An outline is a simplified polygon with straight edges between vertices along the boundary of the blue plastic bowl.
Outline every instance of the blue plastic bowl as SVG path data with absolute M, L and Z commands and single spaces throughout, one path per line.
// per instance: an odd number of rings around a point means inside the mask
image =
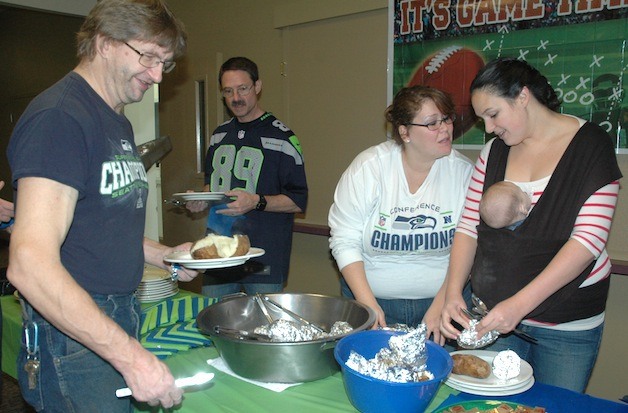
M 402 413 L 419 413 L 424 412 L 436 394 L 442 382 L 449 374 L 453 367 L 453 361 L 449 353 L 440 346 L 431 341 L 426 342 L 428 360 L 426 369 L 434 375 L 434 379 L 428 381 L 407 383 L 394 383 L 377 379 L 361 374 L 345 365 L 352 350 L 368 359 L 373 358 L 382 348 L 387 347 L 391 336 L 405 333 L 385 330 L 370 330 L 355 333 L 342 338 L 337 344 L 334 351 L 335 358 L 341 367 L 345 389 L 349 399 L 355 408 L 364 413 L 383 413 L 387 412 Z

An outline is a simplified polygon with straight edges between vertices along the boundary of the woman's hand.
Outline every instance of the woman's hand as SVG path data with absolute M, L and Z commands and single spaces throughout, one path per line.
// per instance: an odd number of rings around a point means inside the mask
M 373 330 L 379 329 L 381 327 L 386 327 L 387 325 L 385 319 L 385 314 L 373 295 L 365 297 L 360 297 L 356 296 L 355 299 L 362 304 L 374 310 L 376 314 L 376 318 L 375 322 L 371 328 Z
M 377 316 L 376 321 L 372 327 L 371 329 L 375 330 L 381 327 L 386 327 L 385 314 L 381 308 L 377 303 L 375 303 L 375 307 L 374 309 L 372 305 L 371 307 L 375 310 Z
M 343 277 L 350 289 L 356 301 L 374 310 L 377 317 L 372 329 L 377 329 L 380 327 L 386 327 L 385 314 L 374 295 L 366 278 L 363 261 L 357 261 L 345 266 L 341 271 Z
M 434 302 L 426 312 L 423 319 L 423 323 L 425 323 L 427 330 L 426 336 L 428 338 L 433 335 L 433 341 L 438 344 L 442 346 L 445 344 L 446 338 L 441 334 L 440 329 L 442 308 L 441 304 Z
M 515 329 L 525 315 L 520 314 L 519 306 L 510 298 L 499 303 L 492 309 L 491 309 L 476 327 L 478 337 L 481 337 L 488 332 L 495 330 L 502 334 L 508 333 Z
M 469 319 L 463 314 L 462 310 L 467 308 L 465 301 L 460 293 L 454 294 L 451 293 L 446 296 L 441 315 L 440 324 L 440 331 L 445 338 L 453 339 L 457 339 L 460 333 L 460 331 L 451 323 L 454 321 L 461 325 L 464 329 L 469 327 Z

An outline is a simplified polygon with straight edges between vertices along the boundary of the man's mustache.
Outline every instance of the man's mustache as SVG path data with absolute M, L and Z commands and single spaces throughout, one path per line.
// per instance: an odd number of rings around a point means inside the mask
M 231 104 L 231 106 L 236 107 L 241 106 L 245 106 L 245 102 L 243 101 L 232 101 Z

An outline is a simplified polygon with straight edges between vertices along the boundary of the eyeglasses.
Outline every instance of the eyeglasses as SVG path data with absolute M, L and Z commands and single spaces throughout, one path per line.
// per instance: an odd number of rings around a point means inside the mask
M 125 42 L 123 43 L 139 55 L 139 63 L 143 66 L 147 68 L 152 68 L 157 67 L 161 63 L 163 65 L 162 69 L 163 73 L 168 73 L 172 71 L 176 65 L 176 62 L 172 61 L 164 61 L 159 59 L 159 57 L 151 54 L 142 53 L 127 43 Z
M 254 86 L 254 84 L 253 84 L 249 86 L 240 86 L 235 89 L 235 90 L 231 88 L 224 88 L 221 92 L 223 97 L 228 98 L 230 98 L 234 96 L 236 90 L 239 96 L 245 96 L 249 95 L 251 91 Z
M 444 123 L 448 125 L 452 124 L 455 120 L 456 118 L 455 113 L 454 115 L 446 116 L 439 120 L 435 120 L 426 124 L 410 123 L 406 126 L 419 126 L 426 127 L 428 130 L 433 131 L 440 129 L 442 123 Z

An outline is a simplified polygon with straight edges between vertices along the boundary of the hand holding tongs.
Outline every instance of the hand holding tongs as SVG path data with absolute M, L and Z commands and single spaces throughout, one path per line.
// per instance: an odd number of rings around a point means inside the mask
M 214 373 L 201 372 L 190 377 L 180 378 L 175 380 L 175 386 L 181 388 L 199 385 L 204 384 L 212 380 L 214 376 Z M 116 389 L 116 396 L 119 398 L 131 396 L 132 392 L 130 388 L 126 387 L 124 388 Z
M 468 316 L 472 319 L 478 320 L 478 321 L 488 314 L 488 310 L 485 304 L 476 296 L 472 294 L 472 299 L 474 306 L 470 311 L 463 309 L 462 311 Z M 512 330 L 512 333 L 521 338 L 534 344 L 538 342 L 536 338 L 521 330 L 517 328 Z

